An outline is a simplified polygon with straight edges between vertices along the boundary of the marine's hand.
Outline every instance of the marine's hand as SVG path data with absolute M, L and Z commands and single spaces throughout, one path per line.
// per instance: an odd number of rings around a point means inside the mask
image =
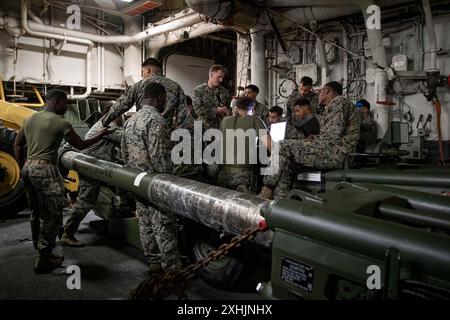
M 107 127 L 108 128 L 103 128 L 99 133 L 98 135 L 102 137 L 111 133 L 116 129 L 112 129 Z

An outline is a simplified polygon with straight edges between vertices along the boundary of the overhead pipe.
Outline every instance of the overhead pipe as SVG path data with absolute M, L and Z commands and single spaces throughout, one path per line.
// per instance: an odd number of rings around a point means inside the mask
M 430 67 L 428 71 L 436 71 L 437 55 L 437 45 L 436 38 L 430 5 L 430 1 L 428 0 L 422 0 L 423 9 L 425 14 L 425 20 L 426 28 L 428 33 L 429 43 L 430 63 Z
M 20 36 L 24 34 L 20 27 L 20 21 L 17 19 L 13 17 L 7 16 L 5 16 L 0 19 L 0 26 L 5 29 L 8 34 L 15 38 Z
M 186 4 L 192 9 L 203 15 L 207 16 L 208 18 L 212 18 L 218 21 L 226 27 L 249 30 L 258 23 L 259 9 L 245 1 L 239 0 L 232 1 L 208 0 L 186 0 Z
M 31 21 L 28 24 L 28 12 L 26 7 L 28 4 L 28 0 L 21 0 L 22 4 L 22 24 L 27 21 L 27 28 L 32 32 L 38 32 L 56 35 L 63 35 L 67 37 L 82 40 L 88 40 L 92 42 L 103 43 L 118 44 L 140 42 L 152 37 L 173 31 L 185 27 L 190 26 L 203 21 L 203 17 L 194 11 L 190 11 L 180 18 L 161 25 L 155 25 L 145 30 L 133 35 L 120 35 L 106 36 L 74 30 L 47 25 L 42 25 L 38 23 Z
M 22 7 L 21 8 L 21 17 L 22 27 L 25 32 L 30 35 L 43 38 L 47 38 L 61 40 L 81 44 L 87 45 L 86 60 L 86 91 L 82 94 L 76 95 L 71 92 L 68 96 L 69 99 L 77 100 L 78 99 L 86 99 L 90 95 L 91 91 L 91 53 L 93 45 L 92 41 L 84 39 L 80 39 L 68 36 L 36 31 L 29 28 L 27 17 L 27 0 L 21 0 Z
M 149 49 L 148 54 L 151 57 L 157 57 L 161 48 L 165 47 L 191 39 L 226 29 L 224 26 L 210 23 L 199 23 L 189 28 L 183 29 L 185 30 L 180 30 L 175 33 L 171 33 L 166 37 L 158 37 L 154 38 L 147 43 L 148 49 Z M 184 36 L 180 36 L 181 33 Z M 187 34 L 184 33 L 187 32 Z

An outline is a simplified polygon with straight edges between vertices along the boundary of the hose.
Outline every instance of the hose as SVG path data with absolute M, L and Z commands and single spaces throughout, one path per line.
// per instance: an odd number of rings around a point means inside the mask
M 441 120 L 441 105 L 439 99 L 435 98 L 434 100 L 433 98 L 433 104 L 435 108 L 436 112 L 436 123 L 438 134 L 439 149 L 441 166 L 445 167 L 444 155 L 444 151 L 442 139 Z

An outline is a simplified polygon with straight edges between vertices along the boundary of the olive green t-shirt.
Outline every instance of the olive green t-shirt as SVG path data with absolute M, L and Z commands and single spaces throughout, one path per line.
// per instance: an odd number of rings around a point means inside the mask
M 34 114 L 25 121 L 23 128 L 27 144 L 27 159 L 46 160 L 56 163 L 57 159 L 57 152 L 63 138 L 67 134 L 72 130 L 72 125 L 67 120 L 53 112 L 43 110 Z
M 220 147 L 223 164 L 237 166 L 249 166 L 258 164 L 258 157 L 257 138 L 268 134 L 268 130 L 261 118 L 255 115 L 248 115 L 244 116 L 236 115 L 226 117 L 221 121 L 220 128 L 222 135 L 221 145 Z M 235 135 L 234 140 L 234 147 L 232 138 L 233 133 Z M 227 135 L 227 130 L 232 129 Z

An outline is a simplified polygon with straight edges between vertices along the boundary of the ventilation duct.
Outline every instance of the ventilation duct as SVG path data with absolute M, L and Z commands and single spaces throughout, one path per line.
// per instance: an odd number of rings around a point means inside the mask
M 234 1 L 206 0 L 186 0 L 186 4 L 192 9 L 201 14 L 216 20 L 224 26 L 246 28 L 244 29 L 249 29 L 255 26 L 258 21 L 259 10 L 247 2 L 241 1 L 240 0 Z

